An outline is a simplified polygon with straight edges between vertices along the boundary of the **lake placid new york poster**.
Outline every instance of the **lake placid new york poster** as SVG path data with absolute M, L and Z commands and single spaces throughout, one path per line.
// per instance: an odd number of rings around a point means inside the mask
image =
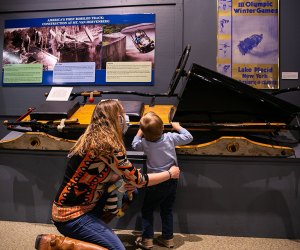
M 279 89 L 279 30 L 278 26 L 279 4 L 279 0 L 271 0 L 267 1 L 257 0 L 250 1 L 240 0 L 218 0 L 218 10 L 217 61 L 217 68 L 218 72 L 233 78 L 253 87 L 260 89 Z

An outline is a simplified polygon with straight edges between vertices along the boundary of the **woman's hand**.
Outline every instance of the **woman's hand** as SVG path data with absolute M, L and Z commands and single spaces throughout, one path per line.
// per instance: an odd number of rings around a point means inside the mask
M 131 192 L 137 189 L 136 188 L 136 187 L 130 184 L 131 183 L 126 183 L 124 186 L 127 191 Z
M 148 186 L 153 186 L 168 180 L 171 179 L 178 179 L 180 174 L 180 168 L 174 165 L 167 171 L 165 171 L 157 173 L 149 173 L 148 176 L 149 180 L 148 182 Z
M 180 171 L 179 167 L 177 166 L 172 166 L 169 170 L 169 171 L 171 174 L 171 179 L 179 179 Z
M 120 176 L 116 174 L 113 174 L 110 179 L 109 181 L 110 183 L 114 183 L 118 181 L 120 178 Z

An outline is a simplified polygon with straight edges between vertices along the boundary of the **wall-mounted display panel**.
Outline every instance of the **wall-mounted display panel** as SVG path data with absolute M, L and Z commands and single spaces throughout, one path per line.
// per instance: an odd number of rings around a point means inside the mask
M 37 86 L 44 85 L 154 85 L 155 28 L 155 14 L 120 14 L 118 15 L 65 16 L 25 19 L 5 20 L 3 50 L 3 85 L 17 86 L 21 84 L 26 86 L 33 85 Z
M 151 0 L 146 3 L 136 0 L 121 1 L 88 0 L 75 2 L 56 1 L 39 3 L 39 1 L 30 0 L 23 4 L 17 4 L 12 0 L 4 6 L 0 6 L 0 45 L 0 62 L 2 62 L 3 56 L 5 22 L 8 20 L 37 20 L 47 18 L 55 19 L 61 17 L 66 18 L 100 16 L 107 16 L 146 15 L 150 17 L 152 14 L 153 21 L 145 20 L 125 23 L 123 32 L 126 34 L 129 40 L 127 45 L 131 43 L 132 51 L 141 57 L 143 57 L 151 55 L 151 59 L 143 60 L 140 57 L 130 61 L 116 61 L 105 66 L 106 71 L 108 67 L 110 71 L 110 78 L 107 80 L 107 74 L 103 75 L 102 81 L 97 81 L 97 67 L 103 67 L 101 63 L 95 65 L 95 83 L 92 83 L 92 79 L 85 82 L 75 82 L 48 84 L 37 83 L 40 77 L 36 68 L 31 68 L 30 71 L 36 74 L 36 82 L 29 83 L 3 83 L 3 71 L 0 80 L 0 115 L 21 115 L 30 107 L 36 107 L 45 101 L 45 93 L 49 93 L 51 87 L 64 85 L 73 86 L 73 91 L 76 92 L 98 90 L 109 91 L 113 90 L 161 93 L 166 93 L 175 68 L 183 49 L 183 0 L 177 0 L 166 1 L 158 0 Z M 153 36 L 150 31 L 150 26 L 142 28 L 148 37 L 154 41 L 154 46 L 153 50 L 147 53 L 140 53 L 129 38 L 129 33 L 133 33 L 127 27 L 143 23 L 154 23 Z M 134 67 L 144 74 L 139 82 L 134 82 L 133 79 L 141 78 L 136 72 L 132 70 L 128 78 L 118 79 L 114 79 L 114 74 L 120 74 L 120 63 L 124 63 L 127 69 Z M 113 29 L 105 30 L 107 24 L 93 23 L 95 24 L 87 23 L 86 26 L 92 25 L 101 26 L 108 36 Z M 81 68 L 73 71 L 72 62 L 62 62 L 70 70 L 78 75 Z M 61 27 L 66 26 L 66 32 L 68 27 L 63 22 L 62 26 L 55 24 L 52 30 L 59 32 Z M 92 73 L 90 61 L 83 61 L 83 66 L 89 68 L 90 75 Z M 147 104 L 149 100 L 139 96 L 135 96 L 134 100 L 145 101 Z M 121 99 L 130 100 L 134 98 L 128 95 L 118 97 Z M 85 36 L 84 40 L 90 41 L 86 31 L 82 31 Z M 165 98 L 159 100 L 159 102 L 174 101 Z M 78 33 L 70 31 L 70 33 L 80 40 L 76 35 Z M 71 39 L 67 38 L 68 42 L 75 42 Z M 152 71 L 150 77 L 149 70 L 150 66 Z M 107 98 L 115 98 L 115 96 L 107 96 Z M 136 63 L 139 62 L 139 67 L 138 69 Z M 96 33 L 90 32 L 96 36 Z M 126 82 L 130 78 L 130 82 Z M 151 83 L 149 79 L 151 76 Z

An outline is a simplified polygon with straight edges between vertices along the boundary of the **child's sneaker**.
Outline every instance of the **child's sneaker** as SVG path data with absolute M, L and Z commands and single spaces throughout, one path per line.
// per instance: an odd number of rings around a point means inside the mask
M 136 242 L 135 240 L 135 244 L 143 249 L 151 249 L 153 246 L 153 239 L 151 238 L 147 238 L 137 237 Z
M 158 236 L 157 238 L 157 242 L 164 246 L 168 248 L 173 248 L 174 246 L 174 242 L 173 238 L 171 239 L 165 239 L 161 236 Z

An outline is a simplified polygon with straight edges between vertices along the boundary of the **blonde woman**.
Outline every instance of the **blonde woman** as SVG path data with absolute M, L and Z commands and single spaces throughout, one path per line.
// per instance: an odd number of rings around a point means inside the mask
M 65 236 L 83 241 L 92 243 L 110 249 L 125 249 L 121 241 L 117 236 L 101 218 L 107 195 L 107 189 L 111 183 L 117 181 L 121 176 L 127 184 L 126 188 L 131 191 L 136 188 L 154 185 L 165 181 L 171 178 L 175 179 L 179 178 L 180 169 L 174 165 L 170 170 L 171 176 L 168 171 L 155 174 L 143 174 L 130 163 L 126 156 L 126 151 L 123 142 L 123 132 L 126 128 L 124 110 L 120 103 L 115 100 L 106 100 L 98 103 L 92 115 L 91 121 L 85 132 L 79 139 L 71 150 L 68 156 L 69 158 L 63 181 L 55 198 L 52 209 L 52 219 L 59 232 Z

